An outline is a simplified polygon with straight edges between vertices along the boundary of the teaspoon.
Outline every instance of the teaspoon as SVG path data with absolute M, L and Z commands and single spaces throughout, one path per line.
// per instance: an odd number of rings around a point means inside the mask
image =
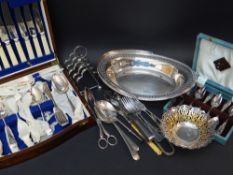
M 230 100 L 226 102 L 221 109 L 221 112 L 224 112 L 227 108 L 231 106 L 232 102 L 232 100 Z
M 213 108 L 218 108 L 221 104 L 223 99 L 222 94 L 217 94 L 219 95 L 215 95 L 213 99 L 211 101 L 211 107 L 208 112 L 209 115 L 211 111 Z
M 233 117 L 233 106 L 231 107 L 230 107 L 228 111 L 229 115 L 228 118 L 224 121 L 225 122 L 221 124 L 218 129 L 218 133 L 221 135 L 225 129 L 227 124 L 228 123 L 230 118 Z
M 200 100 L 205 96 L 206 92 L 206 88 L 204 87 L 203 87 L 199 88 L 199 89 L 195 91 L 194 96 L 195 99 Z M 193 100 L 193 103 L 192 101 L 190 105 L 191 105 L 195 102 Z
M 206 92 L 206 88 L 205 87 L 201 87 L 203 88 L 200 88 L 196 91 L 194 95 L 195 97 L 195 99 L 199 99 L 199 100 L 203 98 L 205 96 Z

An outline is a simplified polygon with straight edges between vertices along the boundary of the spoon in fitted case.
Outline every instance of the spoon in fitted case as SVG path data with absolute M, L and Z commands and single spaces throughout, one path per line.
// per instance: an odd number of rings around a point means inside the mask
M 205 96 L 206 92 L 206 88 L 204 87 L 200 87 L 202 88 L 198 88 L 194 93 L 194 98 L 198 100 L 204 99 L 202 98 Z M 178 106 L 182 105 L 184 101 L 184 100 L 184 99 L 180 101 L 182 102 L 179 102 Z M 194 101 L 189 104 L 191 106 L 194 102 Z M 187 93 L 189 96 L 190 93 L 191 92 Z
M 205 87 L 201 87 L 203 88 L 200 88 L 196 91 L 194 95 L 196 97 L 194 98 L 200 100 L 201 99 L 205 96 L 206 92 L 206 88 Z
M 40 106 L 40 102 L 41 104 L 44 100 L 44 97 L 42 92 L 38 88 L 33 86 L 31 89 L 32 101 L 35 104 L 39 107 L 41 114 L 41 116 L 44 122 L 43 122 L 45 126 L 46 124 L 46 128 L 50 128 L 46 130 L 46 134 L 49 136 L 50 136 L 54 133 L 53 132 L 45 118 L 45 116 Z
M 60 92 L 66 95 L 69 103 L 71 107 L 73 112 L 75 111 L 76 107 L 74 106 L 67 93 L 69 89 L 69 84 L 67 80 L 60 74 L 57 73 L 52 76 L 52 81 L 54 85 L 58 92 Z
M 43 92 L 47 97 L 53 101 L 54 107 L 53 109 L 57 122 L 60 124 L 58 125 L 65 126 L 69 123 L 69 121 L 66 115 L 59 107 L 54 99 L 52 94 L 47 83 L 44 82 L 42 85 Z
M 211 101 L 211 108 L 209 109 L 208 114 L 210 114 L 211 110 L 214 108 L 218 108 L 221 104 L 223 100 L 222 94 L 218 94 L 214 96 L 214 97 Z
M 5 106 L 1 101 L 0 104 L 0 117 L 2 120 L 4 124 L 4 130 L 6 135 L 6 139 L 9 147 L 11 148 L 9 149 L 13 152 L 12 153 L 20 151 L 19 150 L 18 145 L 16 140 L 10 128 L 6 123 L 4 118 L 7 116 L 7 111 Z
M 230 107 L 228 111 L 229 115 L 228 118 L 223 122 L 225 123 L 222 123 L 219 127 L 217 131 L 218 131 L 219 135 L 221 135 L 225 129 L 227 124 L 229 121 L 232 116 L 233 118 L 233 106 L 231 107 Z

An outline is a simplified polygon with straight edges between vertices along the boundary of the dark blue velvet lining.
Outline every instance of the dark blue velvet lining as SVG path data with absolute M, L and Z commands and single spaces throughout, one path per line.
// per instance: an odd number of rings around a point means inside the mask
M 13 115 L 8 116 L 4 119 L 6 124 L 11 130 L 13 134 L 15 139 L 17 142 L 19 149 L 22 150 L 28 147 L 26 145 L 19 137 L 19 134 L 17 128 L 18 118 L 16 114 L 11 114 Z M 5 130 L 5 125 L 3 120 L 0 120 L 0 139 L 3 145 L 3 155 L 6 155 L 11 153 L 10 147 L 9 146 L 7 142 Z
M 8 75 L 32 67 L 30 66 L 34 66 L 53 60 L 55 56 L 53 52 L 52 54 L 30 60 L 24 40 L 21 35 L 19 29 L 15 16 L 13 8 L 20 7 L 22 12 L 22 6 L 27 5 L 34 3 L 38 3 L 40 16 L 42 17 L 42 10 L 40 4 L 40 0 L 0 0 L 0 2 L 8 2 L 17 31 L 19 35 L 19 42 L 20 42 L 27 59 L 27 63 L 20 63 L 19 54 L 13 41 L 11 43 L 13 49 L 20 64 L 16 66 L 12 66 L 7 50 L 4 43 L 0 41 L 3 48 L 5 52 L 11 67 L 7 69 L 0 70 L 0 78 Z M 4 131 L 5 126 L 4 121 L 10 128 L 17 142 L 18 146 L 20 150 L 27 148 L 27 145 L 23 141 L 23 140 L 19 138 L 19 133 L 17 129 L 18 118 L 24 121 L 18 114 L 14 114 L 7 116 L 4 120 L 0 120 L 0 139 L 3 145 L 3 156 L 12 153 L 7 142 L 5 130 Z M 52 100 L 48 100 L 38 105 L 34 105 L 30 107 L 31 112 L 33 117 L 38 120 L 42 119 L 42 113 L 46 118 L 45 114 L 53 115 L 45 119 L 47 119 L 50 126 L 54 126 L 54 134 L 58 133 L 64 129 L 72 124 L 72 118 L 66 114 L 70 122 L 65 126 L 60 126 L 57 122 L 56 117 L 53 113 L 54 104 Z M 52 85 L 51 81 L 45 80 L 37 73 L 37 74 L 32 75 L 37 83 L 39 81 L 48 83 L 50 90 Z M 38 31 L 37 32 L 38 38 L 43 54 L 45 54 L 44 48 Z M 35 57 L 36 55 L 35 47 L 31 37 L 29 36 L 30 42 L 32 46 Z M 48 32 L 44 26 L 45 30 L 45 34 L 47 41 L 49 41 Z M 48 43 L 50 51 L 53 51 L 49 42 Z M 45 19 L 42 18 L 43 25 L 45 26 Z M 0 58 L 0 64 L 2 68 L 3 64 Z M 5 14 L 0 13 L 1 17 Z M 32 12 L 32 17 L 34 17 L 33 14 Z M 72 93 L 76 95 L 75 92 Z M 30 8 L 31 10 L 31 5 Z
M 32 114 L 35 119 L 42 119 L 42 112 L 44 115 L 46 119 L 45 112 L 46 114 L 46 112 L 50 114 L 53 114 L 53 111 L 54 105 L 52 100 L 48 100 L 38 105 L 31 106 L 30 109 Z M 59 132 L 68 126 L 72 124 L 72 120 L 71 117 L 66 114 L 67 115 L 69 119 L 69 123 L 67 125 L 63 127 L 58 124 L 56 124 L 54 129 L 54 134 L 58 133 Z M 56 117 L 54 114 L 48 121 L 49 125 L 53 125 L 53 123 L 57 123 L 56 118 Z
M 40 64 L 49 60 L 53 60 L 54 58 L 54 54 L 51 54 L 46 56 L 38 58 L 37 58 L 33 60 L 27 61 L 29 62 L 22 63 L 16 66 L 8 68 L 8 69 L 1 70 L 0 73 L 0 77 L 7 76 L 9 74 L 14 73 L 12 72 L 17 72 L 19 71 L 30 67 L 33 66 Z
M 19 115 L 13 114 L 9 116 L 8 115 L 5 119 L 5 122 L 10 128 L 13 133 L 18 145 L 19 149 L 22 150 L 28 147 L 26 145 L 19 137 L 19 134 L 17 128 L 18 117 L 20 117 Z M 30 109 L 32 114 L 35 119 L 41 119 L 42 121 L 42 113 L 44 113 L 45 115 L 46 112 L 52 114 L 54 105 L 51 99 L 46 101 L 38 105 L 31 106 Z M 11 153 L 11 151 L 7 142 L 6 135 L 4 128 L 5 126 L 3 120 L 0 120 L 0 139 L 3 145 L 3 155 L 6 155 Z M 56 118 L 56 117 L 54 114 L 48 121 L 49 125 L 53 125 L 55 122 L 54 130 L 53 134 L 56 134 L 63 130 L 65 128 L 71 125 L 72 124 L 72 120 L 71 117 L 66 114 L 68 116 L 69 122 L 66 126 L 61 126 L 57 123 Z
M 19 149 L 21 149 L 21 150 L 26 148 L 27 147 L 25 143 L 19 138 L 19 134 L 17 128 L 17 121 L 18 123 L 17 115 L 15 114 L 13 114 L 5 118 L 5 121 L 6 123 L 11 129 L 18 144 Z
M 8 145 L 5 132 L 4 127 L 5 129 L 5 125 L 3 121 L 4 120 L 0 120 L 0 137 L 3 147 L 3 155 L 6 155 L 11 153 L 11 151 Z
M 68 118 L 69 122 L 66 126 L 62 126 L 57 123 L 56 117 L 53 113 L 54 104 L 52 100 L 47 100 L 37 105 L 30 106 L 31 113 L 34 118 L 39 120 L 43 120 L 42 115 L 43 113 L 45 118 L 50 126 L 53 126 L 54 132 L 53 130 L 53 134 L 56 134 L 60 132 L 65 128 L 71 125 L 72 123 L 72 118 L 66 114 Z M 6 117 L 5 120 L 6 124 L 10 127 L 18 144 L 19 149 L 21 150 L 27 148 L 26 144 L 19 138 L 19 134 L 17 128 L 18 117 L 20 117 L 20 119 L 22 119 L 19 115 L 13 114 L 11 115 Z M 0 120 L 0 140 L 2 141 L 3 147 L 3 154 L 6 155 L 11 153 L 11 151 L 8 145 L 6 138 L 6 134 L 4 128 L 4 124 L 3 120 Z M 42 78 L 39 74 L 40 73 L 37 73 L 33 75 L 33 76 L 36 82 L 40 82 L 39 81 L 48 83 L 50 90 L 52 85 L 51 81 L 46 80 Z M 50 118 L 46 117 L 46 113 L 53 116 L 50 116 Z
M 18 7 L 29 4 L 36 2 L 39 2 L 41 0 L 7 0 L 9 3 L 11 7 L 16 8 L 14 7 Z M 5 0 L 0 0 L 1 1 L 7 1 Z

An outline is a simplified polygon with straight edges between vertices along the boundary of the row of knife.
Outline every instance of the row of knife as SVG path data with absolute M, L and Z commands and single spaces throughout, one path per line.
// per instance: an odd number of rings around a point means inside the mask
M 42 18 L 42 14 L 40 10 L 40 6 L 37 2 L 32 4 L 23 6 L 24 7 L 11 8 L 8 3 L 4 1 L 5 2 L 1 2 L 0 7 L 1 8 L 0 13 L 0 70 L 11 68 L 10 67 L 19 65 L 20 64 L 32 60 L 36 58 L 42 57 L 51 53 L 51 50 L 45 28 L 44 20 L 43 22 Z

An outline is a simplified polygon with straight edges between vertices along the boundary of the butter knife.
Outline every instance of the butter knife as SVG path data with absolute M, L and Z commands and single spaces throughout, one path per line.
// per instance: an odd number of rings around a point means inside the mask
M 37 3 L 33 3 L 32 6 L 32 10 L 35 18 L 35 22 L 37 30 L 39 33 L 41 37 L 42 42 L 44 49 L 46 55 L 50 54 L 50 50 L 49 47 L 45 33 L 45 29 L 43 24 L 39 10 L 38 4 Z
M 14 41 L 16 48 L 18 52 L 19 56 L 21 62 L 26 62 L 27 60 L 25 55 L 23 49 L 19 40 L 19 37 L 14 23 L 11 15 L 9 7 L 7 3 L 8 2 L 3 2 L 2 4 L 1 2 L 1 7 L 3 15 L 3 17 L 5 21 L 6 27 L 8 31 L 10 39 Z M 10 53 L 9 53 L 11 58 L 15 56 L 15 53 L 14 55 Z
M 35 48 L 37 57 L 42 57 L 43 55 L 38 39 L 36 30 L 32 17 L 30 10 L 29 5 L 27 5 L 23 7 L 23 10 L 25 19 L 29 34 L 32 38 Z
M 32 47 L 29 37 L 29 35 L 27 31 L 27 29 L 22 16 L 21 10 L 18 6 L 18 8 L 15 8 L 14 11 L 16 20 L 18 25 L 19 31 L 22 37 L 23 38 L 27 49 L 28 55 L 30 59 L 34 59 L 35 57 Z
M 18 61 L 16 57 L 10 42 L 10 40 L 4 24 L 2 19 L 0 16 L 0 36 L 3 43 L 5 44 L 6 48 L 11 60 L 13 66 L 18 65 Z M 4 67 L 5 68 L 9 68 L 10 66 L 9 60 L 7 58 L 5 53 L 2 48 L 2 46 L 0 50 L 1 52 L 1 57 Z

